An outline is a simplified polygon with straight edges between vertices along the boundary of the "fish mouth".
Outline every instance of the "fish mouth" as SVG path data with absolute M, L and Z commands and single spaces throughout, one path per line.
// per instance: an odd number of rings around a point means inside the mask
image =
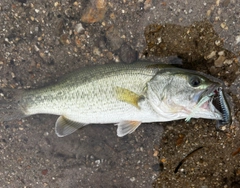
M 214 85 L 211 87 L 205 92 L 204 93 L 203 97 L 200 98 L 208 98 L 207 102 L 208 104 L 209 110 L 215 114 L 218 114 L 219 117 L 219 114 L 221 118 L 219 119 L 218 117 L 217 126 L 218 128 L 227 124 L 230 124 L 231 122 L 231 114 L 227 99 L 222 87 L 221 87 Z

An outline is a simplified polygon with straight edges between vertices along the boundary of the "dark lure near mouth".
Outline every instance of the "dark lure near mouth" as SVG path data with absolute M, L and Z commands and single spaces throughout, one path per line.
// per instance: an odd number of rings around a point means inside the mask
M 218 87 L 214 92 L 216 94 L 214 94 L 212 99 L 212 103 L 217 110 L 222 114 L 222 119 L 217 121 L 217 128 L 221 128 L 220 127 L 231 123 L 231 114 L 226 98 L 224 93 L 222 89 L 222 87 Z

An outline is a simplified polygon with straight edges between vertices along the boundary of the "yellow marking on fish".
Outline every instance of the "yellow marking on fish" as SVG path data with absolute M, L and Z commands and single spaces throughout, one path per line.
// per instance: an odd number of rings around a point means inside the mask
M 138 104 L 139 100 L 141 97 L 141 96 L 127 89 L 119 87 L 116 87 L 116 90 L 117 98 L 122 101 L 130 104 L 134 106 L 139 109 L 140 109 L 139 105 Z

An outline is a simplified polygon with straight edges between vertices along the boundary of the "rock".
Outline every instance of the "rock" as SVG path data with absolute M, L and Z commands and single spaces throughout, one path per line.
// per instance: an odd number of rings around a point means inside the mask
M 81 18 L 81 21 L 87 23 L 94 23 L 99 22 L 103 20 L 106 12 L 107 10 L 107 1 L 105 0 L 94 0 L 93 3 L 89 3 L 88 6 L 85 11 Z
M 60 36 L 60 42 L 65 45 L 70 44 L 71 43 L 69 39 L 69 34 L 67 33 L 63 34 Z
M 206 58 L 205 56 L 205 59 L 211 59 L 215 57 L 216 55 L 216 51 L 212 51 L 209 55 L 208 54 Z
M 222 67 L 224 64 L 224 62 L 226 58 L 225 56 L 219 56 L 217 60 L 214 61 L 215 68 L 216 67 Z
M 127 63 L 131 63 L 137 60 L 138 59 L 138 55 L 137 51 L 136 51 L 129 46 L 129 45 L 125 43 L 125 44 L 122 45 L 120 49 L 120 58 L 122 62 Z
M 107 39 L 107 44 L 109 48 L 111 48 L 112 51 L 114 51 L 120 48 L 123 42 L 123 40 L 124 39 L 120 38 L 118 30 L 114 26 L 110 26 L 112 27 L 109 27 L 105 34 Z
M 78 33 L 82 32 L 83 30 L 84 32 L 84 29 L 81 23 L 77 23 L 79 24 L 76 24 L 75 29 L 74 27 L 75 34 Z

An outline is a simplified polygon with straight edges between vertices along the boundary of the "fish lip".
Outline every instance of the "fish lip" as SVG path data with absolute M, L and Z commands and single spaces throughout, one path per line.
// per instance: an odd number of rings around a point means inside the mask
M 223 88 L 218 84 L 212 84 L 208 89 L 203 92 L 200 98 L 200 100 L 205 96 L 209 96 L 209 100 L 207 101 L 208 105 L 208 107 L 214 114 L 216 113 L 220 115 L 221 117 L 222 118 L 217 121 L 217 126 L 218 128 L 227 124 L 231 124 L 231 112 L 229 106 L 229 104 L 224 92 Z

